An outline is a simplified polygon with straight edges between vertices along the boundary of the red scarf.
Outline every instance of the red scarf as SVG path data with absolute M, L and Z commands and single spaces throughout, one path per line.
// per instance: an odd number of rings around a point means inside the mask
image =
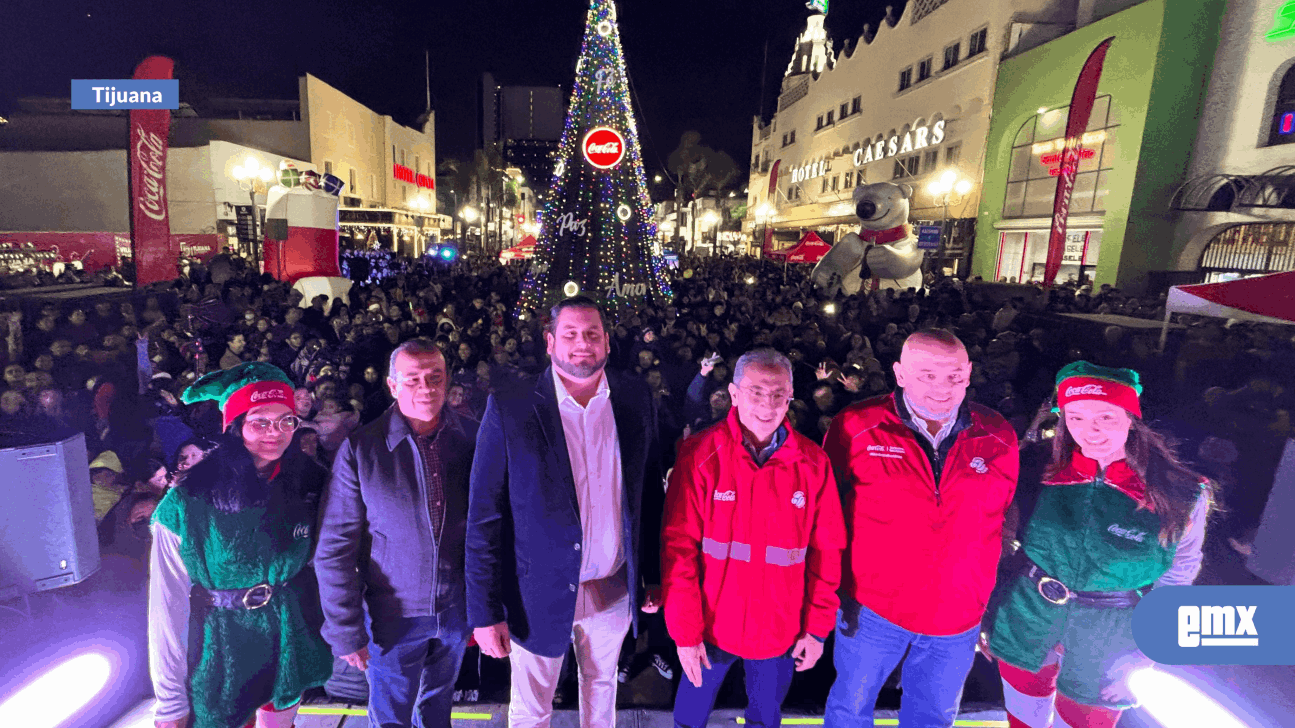
M 909 233 L 909 227 L 906 223 L 890 229 L 876 231 L 872 230 L 863 230 L 859 233 L 859 237 L 864 240 L 877 244 L 886 244 L 898 241 L 908 237 Z

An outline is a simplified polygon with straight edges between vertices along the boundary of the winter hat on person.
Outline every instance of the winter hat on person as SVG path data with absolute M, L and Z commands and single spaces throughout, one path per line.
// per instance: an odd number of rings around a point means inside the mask
M 105 450 L 98 455 L 89 465 L 89 470 L 102 469 L 107 469 L 119 474 L 124 474 L 124 469 L 119 457 L 116 453 L 110 450 Z
M 1137 417 L 1142 417 L 1139 398 L 1142 391 L 1139 373 L 1130 369 L 1106 367 L 1081 360 L 1067 365 L 1057 375 L 1057 411 L 1074 401 L 1089 400 L 1102 401 L 1117 405 Z
M 294 405 L 292 380 L 279 368 L 262 362 L 248 362 L 229 369 L 212 372 L 201 377 L 185 390 L 181 398 L 184 403 L 189 404 L 207 400 L 216 401 L 221 408 L 223 421 L 222 428 L 227 429 L 236 418 L 256 406 L 272 403 L 281 403 L 293 409 Z

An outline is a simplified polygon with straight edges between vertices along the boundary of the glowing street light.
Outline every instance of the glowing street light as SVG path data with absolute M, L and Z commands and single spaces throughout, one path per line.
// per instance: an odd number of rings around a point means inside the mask
M 267 166 L 262 166 L 255 157 L 248 157 L 243 164 L 232 168 L 231 173 L 241 189 L 249 194 L 252 211 L 251 248 L 250 253 L 257 271 L 260 267 L 260 240 L 257 229 L 260 216 L 256 200 L 256 194 L 266 192 L 269 183 L 274 177 L 274 171 Z
M 658 183 L 662 182 L 662 177 L 660 174 L 656 174 L 655 176 L 654 174 L 654 183 Z
M 463 220 L 469 223 L 475 221 L 478 215 L 477 211 L 472 207 L 469 206 L 464 208 L 460 211 L 460 215 Z

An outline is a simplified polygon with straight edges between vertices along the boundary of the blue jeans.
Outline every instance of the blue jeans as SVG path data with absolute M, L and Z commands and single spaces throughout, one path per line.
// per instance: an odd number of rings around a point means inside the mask
M 961 634 L 949 636 L 930 636 L 911 632 L 894 625 L 866 607 L 844 599 L 835 634 L 834 661 L 838 676 L 829 693 L 825 713 L 825 728 L 873 728 L 876 702 L 881 688 L 900 661 L 905 661 L 901 676 L 902 695 L 898 723 L 905 728 L 950 728 L 954 725 L 964 683 L 974 661 L 979 626 Z
M 389 619 L 369 626 L 372 637 L 369 646 L 370 657 L 366 674 L 370 688 L 368 722 L 376 728 L 450 728 L 454 686 L 462 663 L 468 640 L 467 632 L 440 628 L 436 616 Z
M 748 707 L 745 712 L 746 725 L 776 728 L 781 725 L 781 707 L 790 687 L 795 663 L 789 655 L 761 660 L 744 659 L 706 643 L 706 654 L 712 668 L 702 668 L 702 685 L 696 688 L 685 675 L 679 685 L 673 714 L 675 728 L 705 728 L 718 693 L 731 666 L 739 659 L 743 660 Z

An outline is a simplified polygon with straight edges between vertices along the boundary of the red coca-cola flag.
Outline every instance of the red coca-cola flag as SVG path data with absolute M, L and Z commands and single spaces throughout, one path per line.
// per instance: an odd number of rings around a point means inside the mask
M 175 279 L 179 254 L 171 240 L 168 210 L 166 169 L 170 115 L 170 110 L 146 109 L 131 109 L 129 118 L 130 124 L 129 173 L 131 204 L 131 248 L 136 270 L 136 286 Z M 155 80 L 172 78 L 174 61 L 166 57 L 151 56 L 144 59 L 136 69 L 133 78 Z
M 1094 103 L 1106 53 L 1115 37 L 1108 37 L 1093 50 L 1083 66 L 1072 95 L 1066 129 L 1064 150 L 1061 155 L 1060 167 L 1054 199 L 1054 206 L 1043 283 L 1045 287 L 1053 285 L 1060 269 L 1065 248 L 1067 225 L 1070 203 L 1074 188 L 1076 172 L 1081 158 L 1081 141 L 1088 124 Z

